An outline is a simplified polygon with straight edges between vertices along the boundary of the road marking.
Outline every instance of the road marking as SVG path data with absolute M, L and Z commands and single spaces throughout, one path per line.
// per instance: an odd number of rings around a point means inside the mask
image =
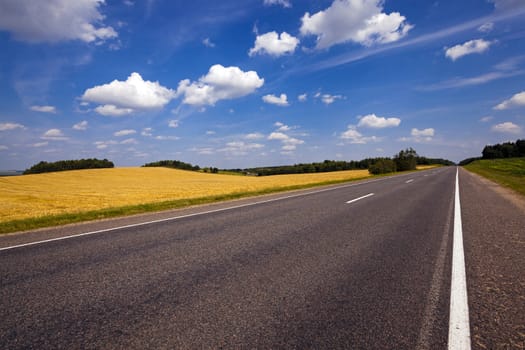
M 406 184 L 413 182 L 414 180 L 415 179 L 410 179 L 408 180 L 404 183 L 408 183 Z
M 452 268 L 451 293 L 450 300 L 450 316 L 449 323 L 448 350 L 471 350 L 469 318 L 468 301 L 466 279 L 462 227 L 461 212 L 459 190 L 459 168 L 457 168 L 456 177 L 454 222 Z
M 370 180 L 333 187 L 326 188 L 304 193 L 301 193 L 265 200 L 244 204 L 228 207 L 178 216 L 133 224 L 92 231 L 83 233 L 70 235 L 38 241 L 9 246 L 0 248 L 0 251 L 2 251 L 31 246 L 80 237 L 120 230 L 120 229 L 124 229 L 137 227 L 164 222 L 177 220 L 195 216 L 197 216 L 231 210 L 268 203 L 281 200 L 295 198 L 345 188 L 358 186 L 378 182 L 386 181 L 390 179 L 407 176 L 412 174 L 404 174 L 393 177 L 382 178 Z
M 368 194 L 355 199 L 345 202 L 348 204 L 353 203 L 360 200 L 374 195 L 374 193 L 370 193 Z

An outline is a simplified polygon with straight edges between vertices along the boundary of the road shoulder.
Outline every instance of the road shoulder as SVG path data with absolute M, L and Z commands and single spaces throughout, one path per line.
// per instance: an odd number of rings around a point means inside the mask
M 472 344 L 472 349 L 525 349 L 525 275 L 524 271 L 525 261 L 525 199 L 511 191 L 477 175 L 460 169 L 460 185 L 468 293 L 469 301 Z

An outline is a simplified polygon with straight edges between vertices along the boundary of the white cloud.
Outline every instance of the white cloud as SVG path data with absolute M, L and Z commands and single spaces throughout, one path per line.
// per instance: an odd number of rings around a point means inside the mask
M 191 105 L 213 105 L 220 100 L 239 98 L 252 93 L 264 84 L 264 79 L 258 77 L 257 72 L 253 71 L 244 72 L 240 68 L 233 66 L 229 67 L 225 67 L 219 64 L 210 67 L 208 74 L 202 77 L 196 82 L 192 82 L 188 79 L 183 80 L 179 83 L 176 95 L 179 96 L 184 95 L 183 103 Z
M 42 106 L 35 105 L 30 107 L 30 109 L 33 111 L 45 113 L 56 113 L 56 108 L 53 106 Z
M 496 110 L 503 110 L 515 107 L 525 106 L 525 91 L 516 94 L 509 99 L 502 102 L 493 108 Z
M 321 98 L 321 101 L 325 104 L 330 104 L 334 103 L 337 99 L 342 99 L 343 97 L 344 96 L 340 95 L 322 94 L 318 93 L 314 96 L 317 98 Z
M 413 26 L 407 23 L 404 16 L 397 12 L 393 12 L 389 14 L 383 13 L 383 0 L 334 0 L 331 6 L 324 10 L 311 15 L 307 12 L 302 18 L 302 24 L 300 31 L 302 35 L 317 35 L 317 41 L 316 48 L 323 49 L 338 44 L 348 42 L 355 42 L 367 46 L 378 43 L 388 43 L 396 41 L 404 37 Z
M 293 128 L 281 122 L 277 122 L 273 124 L 275 125 L 274 126 L 278 128 L 277 131 L 288 131 L 292 129 Z
M 450 48 L 446 48 L 445 55 L 447 57 L 454 61 L 463 56 L 476 53 L 482 53 L 488 50 L 492 42 L 481 39 L 477 39 L 475 40 L 471 40 L 464 43 L 456 45 Z
M 150 137 L 154 135 L 152 133 L 153 129 L 149 127 L 148 128 L 144 128 L 141 133 L 142 136 Z
M 257 133 L 250 133 L 244 136 L 244 138 L 248 140 L 252 140 L 263 139 L 264 137 L 264 135 L 260 133 L 256 132 Z
M 521 127 L 511 122 L 505 122 L 492 126 L 491 130 L 495 132 L 505 133 L 518 134 L 522 131 Z
M 435 133 L 435 130 L 432 128 L 428 128 L 420 130 L 416 128 L 413 128 L 411 131 L 411 135 L 415 137 L 433 137 Z
M 133 138 L 129 138 L 127 139 L 126 139 L 120 142 L 120 144 L 126 145 L 133 144 L 138 144 L 137 140 Z
M 484 116 L 486 117 L 482 117 L 480 120 L 480 122 L 484 122 L 485 123 L 490 121 L 494 118 L 491 116 Z
M 233 155 L 239 156 L 248 154 L 251 151 L 261 149 L 265 147 L 263 144 L 255 143 L 247 143 L 243 141 L 231 141 L 233 142 L 228 142 L 224 148 L 218 149 L 219 152 L 224 152 L 229 153 Z
M 356 130 L 356 126 L 354 125 L 348 125 L 348 127 L 346 131 L 342 133 L 341 132 L 340 138 L 351 143 L 352 144 L 365 144 L 371 141 L 376 141 L 377 137 L 374 136 L 368 137 L 363 136 L 361 133 Z
M 266 138 L 269 140 L 276 140 L 281 141 L 282 145 L 282 150 L 285 151 L 289 152 L 295 150 L 297 147 L 297 145 L 304 144 L 304 141 L 290 136 L 279 131 L 275 131 L 277 132 L 273 132 Z
M 157 140 L 164 141 L 168 140 L 172 141 L 179 140 L 180 138 L 176 136 L 170 136 L 158 135 L 160 136 L 155 136 L 156 141 Z
M 435 129 L 431 128 L 422 129 L 420 130 L 416 128 L 412 128 L 411 133 L 411 137 L 403 137 L 399 139 L 399 141 L 410 142 L 418 142 L 416 143 L 425 142 L 431 142 L 435 134 Z
M 42 135 L 41 139 L 47 140 L 58 141 L 68 140 L 68 136 L 67 138 L 60 129 L 49 129 Z
M 134 112 L 134 110 L 130 108 L 120 108 L 114 105 L 108 104 L 110 105 L 104 105 L 96 107 L 95 110 L 97 113 L 106 116 L 114 116 L 118 117 L 121 116 L 128 115 Z
M 370 114 L 361 118 L 358 124 L 358 127 L 379 128 L 398 127 L 401 121 L 399 118 L 391 117 L 392 118 L 379 117 L 374 114 Z
M 286 8 L 288 8 L 292 7 L 291 2 L 288 0 L 264 0 L 264 5 L 268 6 L 275 5 L 280 5 Z
M 5 131 L 19 129 L 25 129 L 25 126 L 21 124 L 15 123 L 11 123 L 7 122 L 9 123 L 0 123 L 0 131 Z
M 262 97 L 263 101 L 269 104 L 273 104 L 279 106 L 289 106 L 289 104 L 287 100 L 287 96 L 286 94 L 282 94 L 278 97 L 272 94 L 269 94 Z
M 117 137 L 127 136 L 129 135 L 136 134 L 137 132 L 136 130 L 130 129 L 123 129 L 125 130 L 121 130 L 114 133 L 113 135 Z
M 4 145 L 0 145 L 0 151 L 5 151 L 9 149 L 10 148 Z
M 86 42 L 98 42 L 117 37 L 118 33 L 110 26 L 106 26 L 102 23 L 105 18 L 99 11 L 99 7 L 104 4 L 105 0 L 47 0 L 43 1 L 25 0 L 1 0 L 0 5 L 0 30 L 6 30 L 12 33 L 15 39 L 28 42 L 54 42 L 74 40 L 80 40 Z
M 110 83 L 87 89 L 82 96 L 82 100 L 102 104 L 94 110 L 100 114 L 108 116 L 121 116 L 133 113 L 137 111 L 162 108 L 172 100 L 175 96 L 175 91 L 160 85 L 159 82 L 144 81 L 139 73 L 134 72 L 124 81 L 115 80 Z
M 494 23 L 492 22 L 487 22 L 478 27 L 478 31 L 483 33 L 487 33 L 492 31 L 494 27 Z
M 87 130 L 88 124 L 88 122 L 84 120 L 72 126 L 74 130 L 82 131 Z
M 110 145 L 114 145 L 118 144 L 118 142 L 111 140 L 107 141 L 97 141 L 93 143 L 95 144 L 97 149 L 107 149 Z
M 255 42 L 254 47 L 249 50 L 249 56 L 253 56 L 257 54 L 261 54 L 265 53 L 274 56 L 280 56 L 286 54 L 290 54 L 294 52 L 296 48 L 299 43 L 299 39 L 288 34 L 289 33 L 283 32 L 280 34 L 274 31 L 257 36 Z
M 37 148 L 39 148 L 47 146 L 50 143 L 46 141 L 45 142 L 35 143 L 32 145 L 32 147 Z
M 307 94 L 305 93 L 303 94 L 302 94 L 298 96 L 298 100 L 301 102 L 305 102 L 307 99 Z
M 179 125 L 179 121 L 177 120 L 170 120 L 168 124 L 168 127 L 173 128 L 177 128 Z
M 212 42 L 210 38 L 205 38 L 202 42 L 204 46 L 211 48 L 213 48 L 217 45 L 216 44 Z

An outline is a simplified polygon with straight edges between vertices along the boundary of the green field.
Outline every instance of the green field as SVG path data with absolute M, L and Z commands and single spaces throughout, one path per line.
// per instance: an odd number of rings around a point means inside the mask
M 493 159 L 477 160 L 463 167 L 468 170 L 511 189 L 525 196 L 525 157 L 519 158 Z

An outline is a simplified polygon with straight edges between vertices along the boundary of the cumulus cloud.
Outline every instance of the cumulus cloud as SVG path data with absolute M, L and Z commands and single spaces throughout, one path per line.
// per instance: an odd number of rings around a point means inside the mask
M 379 128 L 398 127 L 401 121 L 399 118 L 391 117 L 392 118 L 379 117 L 374 114 L 370 114 L 361 118 L 358 124 L 358 127 Z
M 154 109 L 160 109 L 170 102 L 175 96 L 175 91 L 160 85 L 159 82 L 144 81 L 139 73 L 134 72 L 124 81 L 115 80 L 110 83 L 87 89 L 81 97 L 82 101 L 98 103 L 102 105 L 94 109 L 97 113 L 108 116 L 121 116 L 130 114 L 139 111 Z
M 118 137 L 130 135 L 138 133 L 135 131 L 137 130 L 129 129 L 123 129 L 125 130 L 121 130 L 114 133 L 114 136 Z
M 25 129 L 25 126 L 21 124 L 17 123 L 13 123 L 7 122 L 9 123 L 0 123 L 0 131 L 6 131 L 18 129 Z
M 264 135 L 260 133 L 256 132 L 254 133 L 250 133 L 244 136 L 244 138 L 248 140 L 252 140 L 263 139 L 264 137 Z
M 269 6 L 274 5 L 278 5 L 288 8 L 292 7 L 291 2 L 288 0 L 264 0 L 264 5 Z
M 262 99 L 265 103 L 272 104 L 279 106 L 289 106 L 288 100 L 287 99 L 287 95 L 283 93 L 279 97 L 272 94 L 269 94 L 262 97 Z
M 521 127 L 511 122 L 505 122 L 493 126 L 491 129 L 492 131 L 497 132 L 503 133 L 518 134 L 522 131 Z
M 95 108 L 95 111 L 100 114 L 106 116 L 113 116 L 117 117 L 121 116 L 128 115 L 134 112 L 134 110 L 130 108 L 121 108 L 114 105 L 103 105 Z
M 446 48 L 445 55 L 447 57 L 454 61 L 463 56 L 476 53 L 482 53 L 488 50 L 492 42 L 481 39 L 477 39 L 475 40 L 471 40 L 464 43 L 456 45 L 450 48 Z
M 288 135 L 282 132 L 281 132 L 275 131 L 277 132 L 273 132 L 266 138 L 269 140 L 276 140 L 281 141 L 282 145 L 282 151 L 288 152 L 296 150 L 297 146 L 303 144 L 304 144 L 304 140 L 301 140 Z
M 509 99 L 502 102 L 494 107 L 495 110 L 505 110 L 511 108 L 523 106 L 525 106 L 525 91 L 516 94 Z
M 58 141 L 68 140 L 68 136 L 67 138 L 60 129 L 49 129 L 42 135 L 41 139 L 47 140 Z
M 251 151 L 261 149 L 265 147 L 263 144 L 256 143 L 252 143 L 241 141 L 233 141 L 227 143 L 223 148 L 216 150 L 219 152 L 225 152 L 235 156 L 239 156 L 246 155 Z
M 433 138 L 435 134 L 435 129 L 431 128 L 422 129 L 412 128 L 411 133 L 411 137 L 404 137 L 398 140 L 402 141 L 421 142 L 425 141 L 428 142 L 432 141 Z
M 177 128 L 179 125 L 179 121 L 177 120 L 170 120 L 168 123 L 168 127 L 173 128 Z
M 299 43 L 299 39 L 288 34 L 289 33 L 283 32 L 280 34 L 274 31 L 257 36 L 255 42 L 254 47 L 249 50 L 249 56 L 253 56 L 257 54 L 261 54 L 265 53 L 272 56 L 280 56 L 286 54 L 290 54 L 294 52 Z
M 107 141 L 98 141 L 94 142 L 96 148 L 101 150 L 106 149 L 111 145 L 117 145 L 118 143 L 118 142 L 111 140 Z
M 352 144 L 365 144 L 371 141 L 376 141 L 379 139 L 375 136 L 366 137 L 358 131 L 357 130 L 355 125 L 348 125 L 347 130 L 342 133 L 341 132 L 340 138 Z
M 273 124 L 275 125 L 273 126 L 277 127 L 277 131 L 283 132 L 288 131 L 289 131 L 293 128 L 281 122 L 277 122 Z
M 220 100 L 233 99 L 245 96 L 252 93 L 264 84 L 264 79 L 259 77 L 256 71 L 243 72 L 240 68 L 233 66 L 229 67 L 225 67 L 219 64 L 211 66 L 207 75 L 203 76 L 196 82 L 192 82 L 188 79 L 183 80 L 179 83 L 176 96 L 184 95 L 183 103 L 191 105 L 213 105 Z
M 301 102 L 305 102 L 307 99 L 307 94 L 305 93 L 303 94 L 302 94 L 298 96 L 298 100 Z
M 45 113 L 56 113 L 56 108 L 53 106 L 44 106 L 35 105 L 30 107 L 30 109 L 33 111 Z
M 5 30 L 11 32 L 16 40 L 30 42 L 54 42 L 76 40 L 87 42 L 98 42 L 117 37 L 118 33 L 110 26 L 104 26 L 103 21 L 106 17 L 100 13 L 99 8 L 106 2 L 102 0 L 48 0 L 44 1 L 24 0 L 1 0 L 0 5 L 0 30 Z
M 88 124 L 88 122 L 84 120 L 72 126 L 74 130 L 82 131 L 87 130 Z
M 314 95 L 315 98 L 321 99 L 322 102 L 327 105 L 334 103 L 336 100 L 345 98 L 341 95 L 322 94 L 319 92 Z
M 355 42 L 365 46 L 394 42 L 404 37 L 413 26 L 405 22 L 406 18 L 396 11 L 389 14 L 383 13 L 383 0 L 334 0 L 331 6 L 326 9 L 311 15 L 307 12 L 302 18 L 302 24 L 300 31 L 302 35 L 313 35 L 317 36 L 317 42 L 316 47 L 319 49 L 324 49 L 340 43 L 351 42 Z

